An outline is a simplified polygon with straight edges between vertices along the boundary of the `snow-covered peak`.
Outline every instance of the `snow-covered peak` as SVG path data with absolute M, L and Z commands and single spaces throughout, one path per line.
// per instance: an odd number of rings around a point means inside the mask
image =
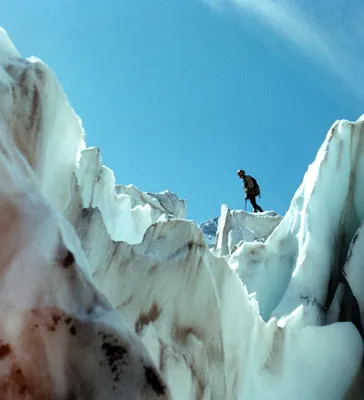
M 215 217 L 208 220 L 200 224 L 199 227 L 201 231 L 204 235 L 206 242 L 207 243 L 209 247 L 215 245 L 218 226 L 218 222 L 219 218 Z

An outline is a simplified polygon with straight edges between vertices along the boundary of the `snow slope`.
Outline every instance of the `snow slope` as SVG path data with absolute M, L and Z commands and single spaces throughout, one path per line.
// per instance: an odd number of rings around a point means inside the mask
M 183 219 L 185 203 L 170 193 L 144 194 L 132 187 L 115 187 L 113 172 L 102 166 L 98 149 L 85 149 L 82 127 L 51 71 L 39 60 L 22 60 L 5 33 L 0 31 L 0 115 L 4 125 L 0 132 L 0 160 L 2 171 L 0 182 L 0 267 L 1 326 L 0 331 L 0 398 L 175 399 L 324 400 L 359 399 L 363 389 L 362 356 L 363 280 L 361 262 L 364 183 L 363 119 L 353 123 L 341 121 L 334 124 L 296 194 L 287 213 L 278 226 L 276 215 L 270 227 L 274 231 L 264 242 L 242 243 L 231 256 L 217 257 L 210 252 L 199 227 Z M 229 232 L 228 221 L 236 214 L 247 220 L 246 214 L 230 212 L 227 208 L 223 210 L 221 225 Z M 334 176 L 341 189 L 327 202 Z M 220 235 L 218 249 L 230 243 Z

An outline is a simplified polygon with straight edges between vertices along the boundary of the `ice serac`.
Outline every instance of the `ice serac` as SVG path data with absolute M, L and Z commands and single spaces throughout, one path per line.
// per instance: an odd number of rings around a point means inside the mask
M 183 219 L 184 203 L 168 192 L 155 195 L 141 192 L 131 186 L 116 186 L 112 171 L 102 166 L 98 149 L 84 149 L 82 128 L 54 76 L 41 61 L 22 60 L 3 31 L 0 37 L 1 86 L 0 116 L 6 129 L 0 129 L 0 304 L 0 392 L 3 399 L 85 398 L 90 399 L 155 399 L 324 400 L 359 399 L 363 389 L 363 349 L 362 328 L 363 308 L 361 255 L 363 244 L 364 179 L 363 122 L 337 122 L 330 131 L 314 162 L 309 168 L 288 212 L 276 228 L 277 217 L 271 214 L 273 233 L 262 242 L 247 242 L 232 238 L 230 223 L 236 217 L 239 224 L 250 219 L 248 215 L 223 208 L 220 222 L 224 235 L 218 236 L 217 247 L 224 250 L 225 257 L 217 257 L 209 250 L 199 227 Z M 29 96 L 43 99 L 39 116 L 48 129 L 36 128 L 30 122 L 33 108 Z M 20 76 L 26 69 L 25 82 L 7 67 L 13 63 Z M 326 202 L 334 182 L 341 189 Z M 36 80 L 38 67 L 43 73 L 44 82 Z M 233 239 L 240 241 L 231 256 Z M 257 233 L 257 226 L 244 225 L 251 231 Z M 66 147 L 71 151 L 65 158 L 61 156 Z
M 115 179 L 113 171 L 102 165 L 100 151 L 96 147 L 83 150 L 81 154 L 79 166 L 76 170 L 73 182 L 80 190 L 83 208 L 99 209 L 110 236 L 114 240 L 125 241 L 131 244 L 140 243 L 148 227 L 160 219 L 185 218 L 185 201 L 180 199 L 174 194 L 168 191 L 154 194 L 142 192 L 134 186 L 115 185 Z M 69 205 L 66 214 L 72 213 L 72 206 Z
M 7 130 L 13 137 L 14 141 L 33 169 L 39 179 L 41 192 L 62 212 L 70 200 L 71 178 L 75 169 L 80 150 L 84 147 L 84 134 L 80 120 L 71 107 L 60 85 L 53 72 L 39 59 L 34 57 L 22 59 L 4 30 L 0 27 L 0 94 L 1 98 L 0 117 Z
M 363 120 L 359 119 L 356 124 L 345 121 L 336 122 L 330 130 L 315 160 L 306 173 L 303 182 L 293 198 L 290 208 L 280 225 L 267 240 L 264 245 L 256 244 L 245 244 L 230 258 L 230 265 L 236 269 L 250 292 L 254 293 L 259 303 L 261 312 L 266 320 L 273 315 L 285 315 L 290 313 L 304 301 L 314 304 L 318 313 L 329 307 L 339 282 L 343 279 L 342 272 L 348 252 L 350 243 L 363 218 L 364 208 L 362 204 L 364 192 L 363 174 L 364 170 L 364 135 Z
M 60 90 L 60 86 L 45 65 L 38 61 L 34 65 L 26 60 L 21 60 L 3 31 L 0 31 L 0 60 L 6 64 L 1 71 L 0 132 L 0 298 L 0 395 L 1 399 L 121 399 L 170 399 L 168 388 L 140 339 L 92 283 L 89 266 L 74 229 L 54 207 L 63 208 L 70 200 L 72 178 L 76 163 L 78 145 L 82 136 L 82 127 L 70 133 L 74 115 Z M 68 150 L 75 150 L 71 158 L 61 158 L 64 138 L 69 139 Z M 35 112 L 27 96 L 43 99 L 44 105 Z M 46 129 L 31 125 L 33 112 L 40 125 L 44 122 Z M 55 181 L 66 193 L 56 190 L 52 194 L 51 180 Z M 43 85 L 35 79 L 38 69 L 44 76 Z M 67 119 L 63 121 L 57 117 L 58 111 Z M 48 122 L 53 118 L 54 127 Z M 47 99 L 48 94 L 56 97 Z
M 230 266 L 237 270 L 248 289 L 259 303 L 262 316 L 267 320 L 272 316 L 278 317 L 288 315 L 297 307 L 306 304 L 306 319 L 311 323 L 327 324 L 336 321 L 351 321 L 363 337 L 363 282 L 361 256 L 363 244 L 362 237 L 364 183 L 364 120 L 362 116 L 355 124 L 348 121 L 337 121 L 328 132 L 326 139 L 313 163 L 309 168 L 300 187 L 293 198 L 290 208 L 282 222 L 263 245 L 245 243 L 230 259 Z M 363 381 L 361 370 L 359 382 Z M 364 388 L 361 382 L 361 392 Z
M 348 302 L 336 294 L 335 279 L 339 282 L 340 268 L 338 263 L 332 265 L 326 281 L 321 278 L 324 271 L 318 266 L 310 271 L 313 282 L 307 282 L 307 286 L 318 286 L 328 297 L 335 297 L 336 307 L 321 306 L 315 298 L 303 296 L 284 312 L 273 312 L 294 278 L 292 264 L 289 270 L 286 264 L 295 262 L 294 254 L 304 248 L 305 241 L 296 249 L 292 246 L 299 238 L 301 222 L 297 225 L 297 233 L 292 227 L 291 215 L 301 214 L 295 199 L 284 219 L 272 214 L 256 216 L 252 215 L 252 221 L 263 218 L 254 228 L 262 237 L 269 234 L 269 229 L 275 231 L 263 242 L 244 242 L 229 259 L 230 268 L 225 258 L 215 257 L 206 246 L 202 233 L 195 225 L 187 221 L 175 220 L 154 224 L 148 229 L 141 243 L 136 245 L 112 241 L 100 209 L 83 209 L 81 202 L 81 190 L 77 185 L 74 190 L 72 220 L 87 255 L 96 287 L 107 296 L 112 305 L 124 315 L 140 336 L 170 387 L 173 398 L 280 399 L 340 399 L 358 392 L 360 372 L 363 349 L 360 327 L 355 316 L 345 309 L 355 310 L 355 296 Z M 230 233 L 229 219 L 232 212 L 223 206 L 220 224 Z M 298 191 L 296 197 L 303 193 L 303 203 L 308 204 L 313 201 L 301 187 Z M 221 234 L 217 242 L 218 249 L 229 243 Z M 325 234 L 325 229 L 320 226 L 321 230 L 314 226 L 311 234 Z M 316 178 L 311 187 L 321 185 L 321 180 Z M 231 268 L 244 275 L 242 282 Z M 308 173 L 319 168 L 314 162 Z M 349 248 L 343 247 L 339 254 L 346 254 Z M 319 150 L 318 159 L 323 153 L 328 157 L 326 150 Z M 281 238 L 279 245 L 273 241 L 276 236 Z M 266 217 L 274 220 L 267 224 Z M 320 251 L 320 241 L 315 251 Z M 242 212 L 236 214 L 248 217 Z
M 251 242 L 255 241 L 264 242 L 271 234 L 281 221 L 283 217 L 272 211 L 268 211 L 261 213 L 251 213 L 240 210 L 230 210 L 226 205 L 222 205 L 221 212 L 217 229 L 216 240 L 212 250 L 215 255 L 220 256 L 226 256 L 230 255 L 244 242 Z
M 62 216 L 53 209 L 40 193 L 36 180 L 26 162 L 11 143 L 5 129 L 0 127 L 0 167 L 2 172 L 0 187 L 0 296 L 1 300 L 0 315 L 1 320 L 0 337 L 0 395 L 2 399 L 63 399 L 67 398 L 108 399 L 130 398 L 141 399 L 154 399 L 169 398 L 168 389 L 142 342 L 115 311 L 103 295 L 94 288 L 86 273 L 89 269 L 78 239 L 73 229 Z
M 334 324 L 324 327 L 309 323 L 306 318 L 307 306 L 300 307 L 289 316 L 278 321 L 274 319 L 266 323 L 260 317 L 257 303 L 250 299 L 238 276 L 230 269 L 224 259 L 214 257 L 207 248 L 200 230 L 188 221 L 171 221 L 156 224 L 149 228 L 141 244 L 135 245 L 111 241 L 99 212 L 89 213 L 79 207 L 79 214 L 75 221 L 75 227 L 86 251 L 97 288 L 106 294 L 112 305 L 128 319 L 142 339 L 167 382 L 175 399 L 221 398 L 232 399 L 291 399 L 293 395 L 299 399 L 342 399 L 358 369 L 362 355 L 362 343 L 360 335 L 351 323 Z M 106 249 L 101 255 L 99 248 Z M 317 371 L 326 371 L 321 376 Z

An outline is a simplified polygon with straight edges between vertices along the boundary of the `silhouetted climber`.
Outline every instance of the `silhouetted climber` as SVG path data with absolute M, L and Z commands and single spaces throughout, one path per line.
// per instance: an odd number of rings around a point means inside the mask
M 244 180 L 245 201 L 250 200 L 251 205 L 253 206 L 254 212 L 263 212 L 262 208 L 256 203 L 256 196 L 260 196 L 260 189 L 258 184 L 256 180 L 252 176 L 246 175 L 244 170 L 238 170 L 237 174 L 240 178 Z

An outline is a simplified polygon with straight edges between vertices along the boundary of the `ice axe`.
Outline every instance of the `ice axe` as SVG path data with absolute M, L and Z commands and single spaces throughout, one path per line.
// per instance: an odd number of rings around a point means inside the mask
M 246 213 L 247 203 L 247 199 L 245 199 L 245 211 Z

